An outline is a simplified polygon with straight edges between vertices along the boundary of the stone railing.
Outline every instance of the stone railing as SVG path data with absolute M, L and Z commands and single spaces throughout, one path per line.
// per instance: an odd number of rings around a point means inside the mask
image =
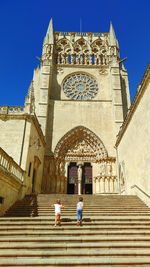
M 25 111 L 25 107 L 23 106 L 0 106 L 0 114 L 24 114 Z
M 73 54 L 58 54 L 57 57 L 57 61 L 56 59 L 57 64 L 68 64 L 85 65 L 105 65 L 107 66 L 110 61 L 110 56 L 105 55 L 107 56 L 100 54 L 102 55 L 88 55 L 84 54 L 80 55 Z
M 11 175 L 15 177 L 21 181 L 22 183 L 24 180 L 24 172 L 18 164 L 1 148 L 0 149 L 0 168 L 3 169 Z
M 115 176 L 111 176 L 103 175 L 105 176 L 100 176 L 94 177 L 94 188 L 95 194 L 105 194 L 118 193 L 118 189 L 117 191 L 118 186 L 117 181 L 117 177 Z
M 148 194 L 148 192 L 143 191 L 147 189 L 148 191 L 148 188 L 144 188 L 144 190 L 137 185 L 135 184 L 131 186 L 131 190 L 130 193 L 134 195 L 137 195 L 140 199 L 141 197 L 142 201 L 144 201 L 150 208 L 150 194 Z

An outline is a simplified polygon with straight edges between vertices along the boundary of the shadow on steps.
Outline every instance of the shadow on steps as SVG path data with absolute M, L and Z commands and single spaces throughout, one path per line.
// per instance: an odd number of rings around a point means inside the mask
M 33 195 L 26 195 L 23 200 L 17 201 L 6 211 L 4 216 L 7 217 L 33 217 L 38 216 L 38 208 L 37 195 L 35 194 L 31 194 Z

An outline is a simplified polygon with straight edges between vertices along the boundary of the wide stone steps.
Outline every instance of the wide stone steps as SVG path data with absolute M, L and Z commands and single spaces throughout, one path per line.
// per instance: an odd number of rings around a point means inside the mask
M 140 199 L 135 196 L 112 196 L 114 195 L 108 196 L 99 196 L 85 195 L 84 198 L 85 207 L 84 208 L 84 217 L 92 217 L 92 220 L 99 212 L 99 215 L 106 216 L 114 215 L 115 216 L 130 215 L 139 216 L 137 215 L 146 216 L 150 216 L 150 210 L 146 206 Z M 11 217 L 16 216 L 26 216 L 26 217 L 30 216 L 34 217 L 39 216 L 46 216 L 51 217 L 54 212 L 54 208 L 50 206 L 55 202 L 57 198 L 61 199 L 64 206 L 63 212 L 63 216 L 69 216 L 71 220 L 76 213 L 75 209 L 78 196 L 76 195 L 42 195 L 42 194 L 38 196 L 27 196 L 24 201 L 18 202 L 7 212 L 5 216 Z M 15 208 L 15 214 L 13 213 Z
M 67 267 L 76 266 L 101 266 L 105 267 L 110 266 L 118 267 L 125 266 L 150 266 L 150 210 L 140 199 L 135 196 L 100 196 L 84 195 L 84 202 L 83 227 L 76 226 L 76 203 L 79 197 L 75 195 L 40 195 L 38 196 L 27 196 L 24 201 L 16 203 L 7 213 L 5 217 L 0 217 L 0 266 L 26 266 L 30 267 L 35 266 L 69 266 Z M 65 207 L 62 210 L 62 226 L 54 227 L 54 209 L 50 206 L 55 202 L 57 198 L 60 198 Z

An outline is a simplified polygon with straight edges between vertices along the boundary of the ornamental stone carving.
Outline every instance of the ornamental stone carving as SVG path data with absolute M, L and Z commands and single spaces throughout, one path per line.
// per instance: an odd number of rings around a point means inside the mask
M 107 66 L 111 60 L 111 57 L 117 57 L 117 55 L 115 47 L 111 49 L 109 45 L 109 34 L 105 34 L 79 33 L 81 34 L 75 33 L 55 33 L 56 50 L 55 51 L 56 62 L 57 64 L 61 64 L 88 65 L 100 65 Z
M 91 99 L 95 97 L 98 91 L 98 85 L 96 81 L 93 77 L 90 76 L 82 73 L 78 73 L 72 75 L 65 80 L 63 84 L 63 88 L 64 92 L 68 98 L 76 100 L 87 100 Z
M 108 73 L 108 68 L 104 66 L 100 66 L 99 70 L 99 74 L 103 75 L 107 75 Z
M 63 68 L 58 68 L 57 71 L 58 74 L 63 74 L 64 72 Z
M 91 131 L 85 127 L 82 126 L 78 126 L 67 133 L 58 143 L 55 149 L 54 154 L 55 158 L 60 159 L 60 161 L 65 158 L 65 161 L 73 161 L 78 162 L 78 161 L 82 162 L 83 161 L 98 162 L 108 157 L 108 154 L 106 149 L 103 143 L 98 136 L 97 136 Z

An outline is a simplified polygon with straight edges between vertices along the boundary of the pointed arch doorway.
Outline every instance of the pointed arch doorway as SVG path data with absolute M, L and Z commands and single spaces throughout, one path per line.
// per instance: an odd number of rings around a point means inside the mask
M 95 166 L 99 162 L 108 158 L 108 154 L 106 149 L 103 143 L 97 135 L 87 128 L 82 126 L 79 126 L 74 128 L 63 136 L 61 140 L 58 143 L 55 149 L 54 156 L 56 161 L 57 177 L 58 184 L 62 176 L 66 177 L 66 183 L 64 187 L 66 188 L 66 193 L 71 194 L 93 194 L 93 163 Z

